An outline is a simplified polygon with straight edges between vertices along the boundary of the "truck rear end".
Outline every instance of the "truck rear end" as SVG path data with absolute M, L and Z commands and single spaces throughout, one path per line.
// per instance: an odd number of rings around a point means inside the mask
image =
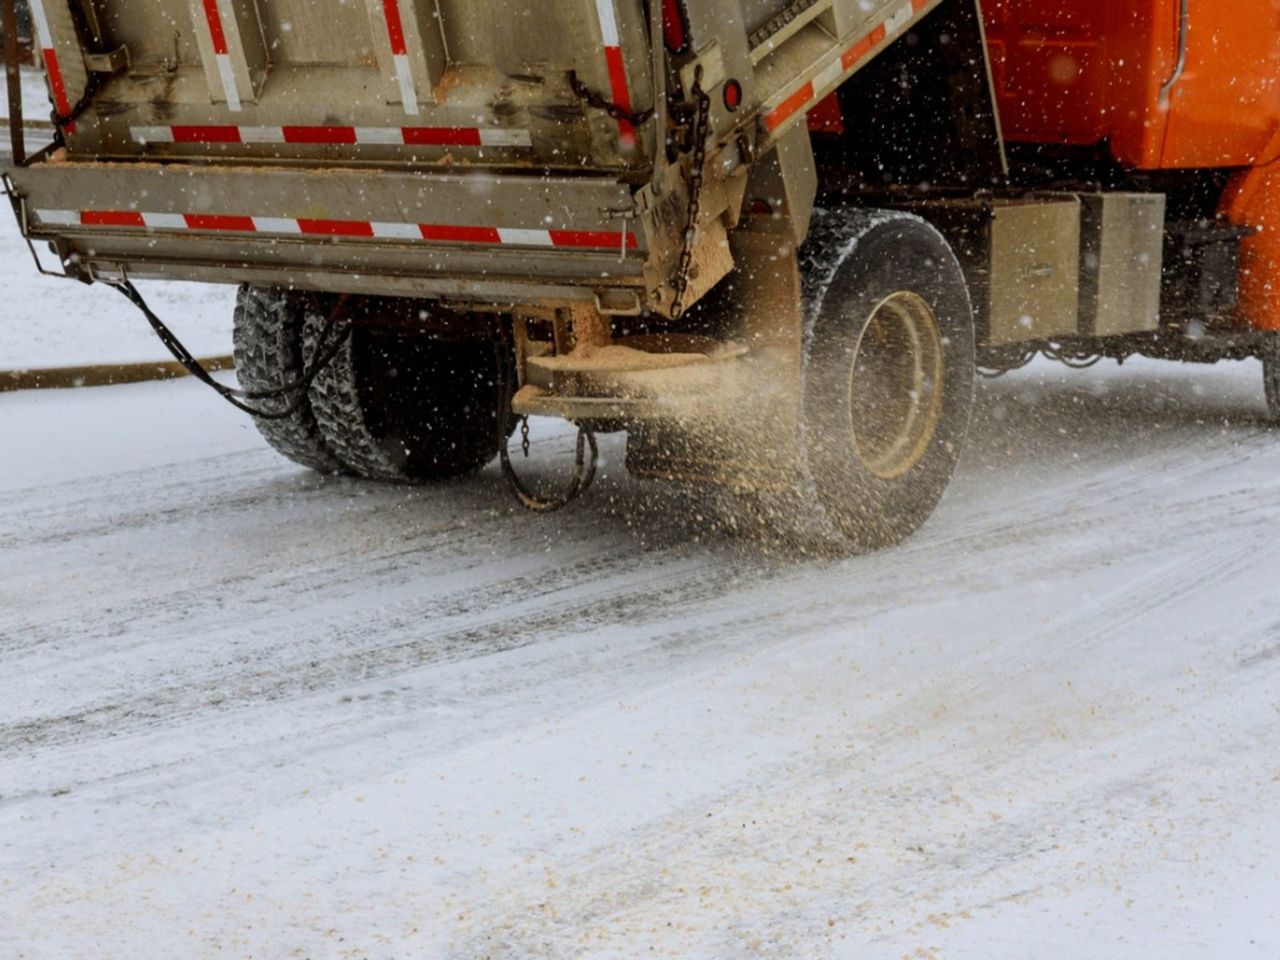
M 511 10 L 498 1 L 385 0 L 319 5 L 298 0 L 116 0 L 93 3 L 35 0 L 33 8 L 63 145 L 13 172 L 24 223 L 34 237 L 55 240 L 73 272 L 293 285 L 330 290 L 511 299 L 553 279 L 563 293 L 591 298 L 597 288 L 635 307 L 647 248 L 630 197 L 652 162 L 652 134 L 632 122 L 654 109 L 647 24 L 639 5 L 587 0 Z
M 348 293 L 424 296 L 493 303 L 583 301 L 610 313 L 678 313 L 729 271 L 724 229 L 735 223 L 751 158 L 804 118 L 807 89 L 833 87 L 930 6 L 925 0 L 867 3 L 762 1 L 563 0 L 531 6 L 492 0 L 367 0 L 319 5 L 302 0 L 31 0 L 62 144 L 11 172 L 24 229 L 34 238 L 54 241 L 68 270 L 85 278 L 120 275 L 286 285 Z M 708 104 L 699 205 L 697 277 L 677 273 L 690 208 L 695 71 Z

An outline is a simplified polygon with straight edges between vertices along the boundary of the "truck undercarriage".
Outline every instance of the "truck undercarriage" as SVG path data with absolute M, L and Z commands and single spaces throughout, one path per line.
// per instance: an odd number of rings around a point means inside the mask
M 1007 70 L 992 72 L 989 49 L 1010 60 L 1008 17 L 988 39 L 981 7 L 973 1 L 580 0 L 504 21 L 499 6 L 435 0 L 367 0 L 320 26 L 284 0 L 33 1 L 59 132 L 55 146 L 27 159 L 18 133 L 5 185 L 25 237 L 50 246 L 66 276 L 135 292 L 132 279 L 173 278 L 242 284 L 235 332 L 241 403 L 280 452 L 313 469 L 409 483 L 470 473 L 498 455 L 525 505 L 553 510 L 569 497 L 537 495 L 520 484 L 506 451 L 511 434 L 527 416 L 557 416 L 581 425 L 573 496 L 590 484 L 596 431 L 627 431 L 629 469 L 642 476 L 791 492 L 855 550 L 895 543 L 919 527 L 942 495 L 963 445 L 975 372 L 994 376 L 1042 353 L 1072 365 L 1140 353 L 1186 360 L 1263 357 L 1272 412 L 1280 417 L 1280 368 L 1272 317 L 1260 315 L 1238 283 L 1255 231 L 1246 217 L 1225 217 L 1231 166 L 1184 174 L 1138 171 L 1089 146 L 1061 150 L 1027 140 L 1007 151 L 1001 124 Z

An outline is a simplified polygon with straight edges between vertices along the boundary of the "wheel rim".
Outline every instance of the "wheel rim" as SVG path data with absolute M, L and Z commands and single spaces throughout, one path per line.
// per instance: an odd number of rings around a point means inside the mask
M 937 319 L 928 303 L 917 294 L 902 290 L 885 298 L 872 310 L 857 341 L 850 370 L 849 393 L 853 444 L 865 469 L 886 481 L 901 477 L 920 462 L 934 437 L 941 414 L 944 370 L 942 337 Z

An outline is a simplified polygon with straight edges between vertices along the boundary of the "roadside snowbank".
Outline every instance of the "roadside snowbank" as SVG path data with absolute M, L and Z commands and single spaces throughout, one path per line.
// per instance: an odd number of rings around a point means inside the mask
M 24 68 L 21 72 L 21 86 L 24 121 L 49 121 L 51 112 L 51 107 L 43 74 L 39 70 L 32 68 Z M 7 96 L 1 79 L 0 81 L 0 117 L 8 117 L 9 113 Z
M 0 370 L 137 362 L 171 359 L 137 309 L 112 290 L 99 286 L 91 287 L 39 275 L 6 203 L 0 211 Z M 232 286 L 151 282 L 138 285 L 156 311 L 197 356 L 230 354 L 234 290 Z M 28 120 L 46 120 L 50 113 L 42 75 L 30 70 L 23 72 L 24 110 Z M 57 269 L 57 259 L 41 248 L 42 261 L 48 269 Z
M 0 370 L 135 362 L 172 359 L 137 309 L 119 294 L 102 285 L 89 286 L 39 275 L 6 203 L 0 215 Z M 197 356 L 230 354 L 234 286 L 142 282 L 138 285 L 154 309 Z M 41 249 L 42 261 L 49 270 L 57 267 L 56 257 Z

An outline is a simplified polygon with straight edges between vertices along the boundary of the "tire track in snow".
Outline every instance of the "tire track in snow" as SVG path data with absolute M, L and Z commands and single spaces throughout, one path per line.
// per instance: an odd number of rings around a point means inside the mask
M 617 616 L 594 621 L 575 608 L 561 616 L 530 620 L 530 626 L 540 634 L 517 644 L 501 640 L 505 628 L 500 620 L 484 631 L 469 630 L 435 639 L 414 641 L 411 653 L 398 648 L 374 670 L 356 656 L 334 664 L 311 663 L 308 671 L 281 686 L 274 672 L 208 678 L 208 688 L 179 686 L 162 692 L 162 702 L 111 703 L 85 725 L 84 716 L 64 717 L 54 723 L 69 725 L 74 736 L 128 736 L 131 730 L 188 722 L 229 710 L 250 711 L 288 697 L 305 697 L 321 689 L 342 690 L 343 684 L 373 682 L 426 666 L 456 662 L 456 650 L 439 649 L 439 644 L 475 644 L 460 655 L 466 658 L 492 656 L 557 635 L 587 632 L 594 626 L 616 626 L 627 621 L 636 608 L 624 605 Z M 733 639 L 773 631 L 775 636 L 807 636 L 849 622 L 849 602 L 837 599 L 810 605 L 804 612 L 779 599 L 814 571 L 792 571 L 758 578 L 746 591 L 762 596 L 746 599 L 740 576 L 734 575 L 726 585 L 714 584 L 704 595 L 681 591 L 671 596 L 671 604 L 650 604 L 643 596 L 638 605 L 648 607 L 647 621 L 654 628 L 645 646 L 676 650 L 697 645 L 702 656 L 737 647 Z M 1220 581 L 1270 543 L 1265 531 L 1253 523 L 1224 558 L 1202 555 L 1182 579 L 1153 563 L 1155 589 L 1146 601 L 1129 590 L 1122 603 L 1100 603 L 1095 624 L 1073 628 L 1082 636 L 1116 632 L 1151 608 L 1195 585 L 1206 588 L 1205 563 Z M 856 610 L 859 620 L 870 620 L 894 610 L 901 602 L 901 586 L 893 570 L 882 570 L 872 589 L 861 594 Z M 918 584 L 922 595 L 945 595 L 964 588 L 962 571 L 948 570 Z M 662 621 L 693 601 L 703 603 L 703 622 L 693 630 L 673 630 Z M 1121 552 L 1114 545 L 1098 544 L 1115 561 L 1150 553 L 1150 544 Z M 911 569 L 916 561 L 897 552 L 875 560 Z M 400 693 L 394 709 L 401 711 L 423 700 L 412 691 Z M 706 617 L 707 599 L 719 593 L 723 617 Z M 651 579 L 639 585 L 638 594 L 654 588 L 660 597 L 662 584 Z M 1024 570 L 1024 575 L 1064 573 L 1052 564 L 1046 571 Z M 840 574 L 814 565 L 820 578 Z M 1219 506 L 1241 513 L 1228 500 L 1218 499 Z M 17 748 L 30 748 L 19 729 Z M 1081 560 L 1083 568 L 1100 559 L 1095 555 Z M 599 606 L 599 596 L 587 600 L 586 607 Z M 998 593 L 1001 585 L 992 582 L 986 590 Z M 1205 518 L 1205 531 L 1213 526 L 1213 517 Z M 1090 518 L 1101 525 L 1111 518 Z M 51 746 L 63 742 L 54 736 Z M 677 570 L 671 578 L 685 576 Z
M 309 657 L 309 650 L 338 646 L 344 648 L 359 643 L 360 638 L 388 636 L 403 632 L 420 623 L 435 623 L 451 617 L 483 618 L 511 602 L 507 598 L 537 592 L 555 604 L 560 593 L 588 589 L 618 572 L 631 568 L 638 558 L 626 554 L 606 557 L 555 569 L 551 574 L 535 573 L 500 584 L 499 592 L 477 603 L 472 588 L 406 601 L 348 615 L 347 626 L 331 623 L 301 646 L 292 660 L 274 666 L 278 672 L 302 670 L 303 675 L 325 676 L 326 670 L 315 663 L 299 668 L 298 664 Z M 937 544 L 921 541 L 871 562 L 894 566 L 891 556 L 909 568 L 921 553 L 928 553 L 935 563 L 949 562 L 980 548 L 990 549 L 1006 533 L 1016 533 L 1014 539 L 1024 547 L 1059 536 L 1060 530 L 1054 526 L 1000 528 L 977 538 L 941 540 Z M 345 654 L 345 662 L 363 667 L 351 676 L 382 676 L 377 665 L 381 661 L 384 669 L 393 669 L 397 655 L 381 646 L 370 652 Z M 1190 513 L 1201 524 L 1220 526 L 1224 518 L 1205 512 L 1210 503 L 1175 503 L 1156 508 L 1175 514 Z M 684 590 L 667 596 L 654 585 L 644 584 L 637 595 L 645 597 L 650 610 L 661 610 L 685 601 Z M 591 598 L 581 607 L 571 607 L 567 613 L 540 614 L 531 624 L 568 624 L 582 621 L 584 609 L 599 605 L 601 598 Z M 233 689 L 240 673 L 220 663 L 196 689 Z M 1126 520 L 1094 512 L 1074 522 L 1075 530 L 1089 525 L 1122 528 Z M 120 704 L 100 707 L 70 716 L 126 715 L 135 710 L 146 713 L 145 706 Z M 188 689 L 172 673 L 148 678 L 153 683 L 166 683 L 167 697 L 185 703 L 184 697 L 172 692 Z M 261 679 L 270 675 L 270 670 L 256 675 L 249 688 L 257 691 L 249 699 L 273 699 L 273 685 Z M 266 594 L 275 593 L 313 575 L 309 570 L 263 587 Z M 481 629 L 481 635 L 490 638 L 508 628 L 501 616 L 491 625 Z M 405 662 L 420 664 L 430 662 L 421 651 L 431 642 L 423 639 L 411 645 L 420 653 Z M 512 647 L 493 647 L 478 639 L 475 656 L 499 652 Z M 416 548 L 388 559 L 389 570 L 400 571 L 400 557 L 418 554 Z M 1148 525 L 1158 517 L 1149 512 L 1129 519 L 1130 524 Z M 880 607 L 871 595 L 863 597 L 867 615 L 874 615 Z M 931 584 L 931 589 L 945 589 L 956 585 L 945 577 Z M 1060 555 L 1045 575 L 1063 573 Z M 307 683 L 286 683 L 281 689 L 308 690 Z M 19 641 L 27 650 L 33 641 L 30 633 L 22 632 Z M 270 615 L 257 626 L 260 631 L 270 631 Z M 1208 499 L 1220 506 L 1231 499 L 1218 495 Z M 444 640 L 444 648 L 454 649 L 459 641 Z M 1198 469 L 1211 471 L 1214 467 L 1202 460 Z M 1096 562 L 1096 557 L 1086 556 L 1081 562 L 1086 565 Z M 259 658 L 251 656 L 247 666 L 259 666 Z M 174 598 L 163 598 L 162 605 L 169 608 Z M 30 726 L 39 727 L 45 720 L 33 720 Z M 361 569 L 367 583 L 371 570 Z M 472 635 L 473 631 L 464 631 L 462 637 Z M 690 596 L 701 596 L 695 589 Z M 1247 510 L 1242 519 L 1249 521 Z
M 809 954 L 800 944 L 824 942 L 830 916 L 858 917 L 893 912 L 918 915 L 921 930 L 951 914 L 941 906 L 953 894 L 963 908 L 981 909 L 982 876 L 1040 859 L 1039 886 L 1021 891 L 1020 897 L 1066 883 L 1079 872 L 1078 852 L 1097 844 L 1095 819 L 1098 808 L 1166 790 L 1169 777 L 1154 746 L 1168 732 L 1139 726 L 1138 738 L 1154 741 L 1142 764 L 1099 778 L 1094 754 L 1105 746 L 1045 743 L 1024 731 L 985 768 L 952 770 L 935 752 L 892 765 L 892 782 L 866 783 L 851 775 L 848 758 L 836 749 L 753 769 L 748 780 L 726 784 L 649 827 L 577 857 L 546 898 L 555 911 L 501 897 L 469 907 L 482 914 L 468 925 L 485 933 L 450 945 L 455 955 L 576 956 L 556 932 L 573 930 L 606 950 L 646 939 L 657 917 L 677 919 L 679 951 L 692 955 L 735 955 L 744 948 L 734 929 L 768 930 L 773 943 L 786 943 L 793 956 Z M 1203 553 L 1154 566 L 1135 588 L 1117 588 L 1094 610 L 1067 609 L 1044 638 L 1034 670 L 1070 675 L 1069 668 L 1130 621 L 1161 607 L 1192 584 L 1227 582 L 1256 561 L 1263 543 L 1277 551 L 1269 538 L 1258 534 L 1244 542 L 1216 543 Z M 1029 666 L 1013 648 L 970 688 L 929 689 L 861 719 L 858 739 L 886 755 L 927 737 L 921 726 L 945 729 L 961 716 L 982 716 L 982 707 L 1024 677 Z M 946 807 L 967 802 L 955 793 L 958 779 L 972 790 L 1009 781 L 1008 770 L 1034 767 L 1055 783 L 1055 799 L 1033 800 L 1014 819 L 971 817 L 963 834 L 939 833 L 928 826 Z M 1211 710 L 1209 689 L 1189 704 L 1182 690 L 1188 663 L 1169 664 L 1163 677 L 1145 677 L 1144 699 L 1113 698 L 1107 737 L 1122 738 L 1127 717 L 1153 701 L 1179 702 L 1182 711 Z M 1234 667 L 1233 657 L 1207 652 L 1201 669 L 1221 675 Z M 816 888 L 842 890 L 845 902 L 836 904 L 805 889 L 805 878 Z M 935 695 L 948 703 L 943 716 L 927 708 Z M 899 939 L 866 931 L 868 944 Z M 670 822 L 691 824 L 691 832 L 670 832 Z M 900 811 L 908 810 L 916 827 L 905 830 Z M 1247 733 L 1223 745 L 1246 745 Z M 1205 583 L 1201 562 L 1212 572 Z M 833 794 L 846 800 L 833 808 Z
M 314 641 L 316 647 L 346 650 L 349 635 L 367 636 L 370 630 L 393 642 L 268 671 L 201 677 L 199 683 L 168 686 L 136 698 L 116 699 L 69 715 L 36 717 L 0 725 L 0 755 L 52 745 L 108 731 L 118 737 L 132 726 L 168 724 L 176 719 L 218 709 L 248 709 L 256 705 L 341 687 L 355 678 L 364 683 L 438 665 L 504 653 L 571 630 L 590 630 L 623 624 L 652 609 L 650 590 L 660 589 L 671 604 L 696 603 L 718 595 L 734 575 L 711 570 L 693 574 L 681 569 L 664 578 L 649 578 L 637 584 L 632 576 L 605 578 L 603 590 L 599 575 L 591 577 L 595 588 L 587 599 L 566 603 L 549 596 L 540 598 L 550 610 L 526 612 L 502 597 L 485 611 L 463 608 L 454 615 L 469 620 L 468 625 L 447 630 L 427 630 L 423 636 L 397 641 L 395 637 L 423 622 L 417 611 L 398 611 L 372 624 L 364 617 L 355 617 Z M 586 580 L 580 575 L 561 588 L 565 592 Z

